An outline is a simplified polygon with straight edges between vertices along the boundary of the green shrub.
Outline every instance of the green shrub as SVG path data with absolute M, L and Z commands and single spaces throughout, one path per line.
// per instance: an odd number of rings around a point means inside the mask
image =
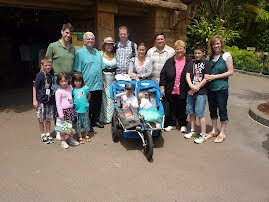
M 245 50 L 243 49 L 239 49 L 238 47 L 234 46 L 230 47 L 226 47 L 226 50 L 232 54 L 230 55 L 232 55 L 235 68 L 240 69 L 242 69 L 248 71 L 257 72 L 261 72 L 263 71 L 262 56 L 261 54 L 257 55 L 254 52 Z
M 187 27 L 187 38 L 188 36 L 187 44 L 188 48 L 192 48 L 196 46 L 194 45 L 200 44 L 204 44 L 202 45 L 207 46 L 207 44 L 210 38 L 211 37 L 215 35 L 221 35 L 224 39 L 226 45 L 228 45 L 240 37 L 238 32 L 234 30 L 228 29 L 223 26 L 223 21 L 222 21 L 218 18 L 214 20 L 209 20 L 204 17 L 200 17 L 199 19 L 194 19 L 192 23 Z

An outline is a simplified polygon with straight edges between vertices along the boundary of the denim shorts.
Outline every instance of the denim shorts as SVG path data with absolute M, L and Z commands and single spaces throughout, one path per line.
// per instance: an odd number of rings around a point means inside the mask
M 191 115 L 195 114 L 198 118 L 200 118 L 204 117 L 205 108 L 206 104 L 206 95 L 202 94 L 195 94 L 192 96 L 188 94 L 187 96 L 186 113 L 186 114 Z

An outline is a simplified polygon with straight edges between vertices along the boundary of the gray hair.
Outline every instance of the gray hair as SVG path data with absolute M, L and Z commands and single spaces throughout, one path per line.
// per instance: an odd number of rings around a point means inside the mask
M 85 32 L 83 36 L 83 39 L 85 39 L 87 35 L 92 35 L 95 39 L 95 35 L 91 32 L 87 31 L 89 32 Z

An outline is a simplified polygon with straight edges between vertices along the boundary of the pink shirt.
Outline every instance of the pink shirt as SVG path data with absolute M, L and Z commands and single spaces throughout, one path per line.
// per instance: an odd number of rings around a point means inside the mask
M 60 88 L 56 91 L 55 96 L 56 100 L 56 104 L 57 110 L 59 117 L 64 118 L 63 109 L 73 108 L 72 90 L 73 89 L 71 85 L 70 85 L 66 88 Z
M 176 57 L 174 57 L 176 69 L 176 76 L 174 85 L 173 89 L 172 94 L 176 94 L 179 95 L 180 93 L 180 78 L 183 70 L 186 63 L 186 61 L 185 57 L 180 60 L 176 59 Z

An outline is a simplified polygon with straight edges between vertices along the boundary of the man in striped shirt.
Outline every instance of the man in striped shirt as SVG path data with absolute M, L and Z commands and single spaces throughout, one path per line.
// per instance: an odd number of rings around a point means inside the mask
M 168 59 L 175 55 L 175 50 L 167 45 L 165 43 L 165 37 L 164 33 L 159 33 L 155 35 L 155 46 L 149 49 L 147 53 L 147 56 L 151 58 L 153 62 L 153 68 L 152 75 L 152 79 L 159 83 L 160 77 L 160 73 L 167 59 Z
M 120 41 L 115 44 L 116 54 L 117 65 L 116 74 L 128 74 L 128 72 L 129 60 L 137 55 L 137 45 L 133 42 L 128 39 L 129 33 L 128 34 L 128 29 L 126 26 L 122 26 L 120 27 L 119 28 L 119 35 Z

